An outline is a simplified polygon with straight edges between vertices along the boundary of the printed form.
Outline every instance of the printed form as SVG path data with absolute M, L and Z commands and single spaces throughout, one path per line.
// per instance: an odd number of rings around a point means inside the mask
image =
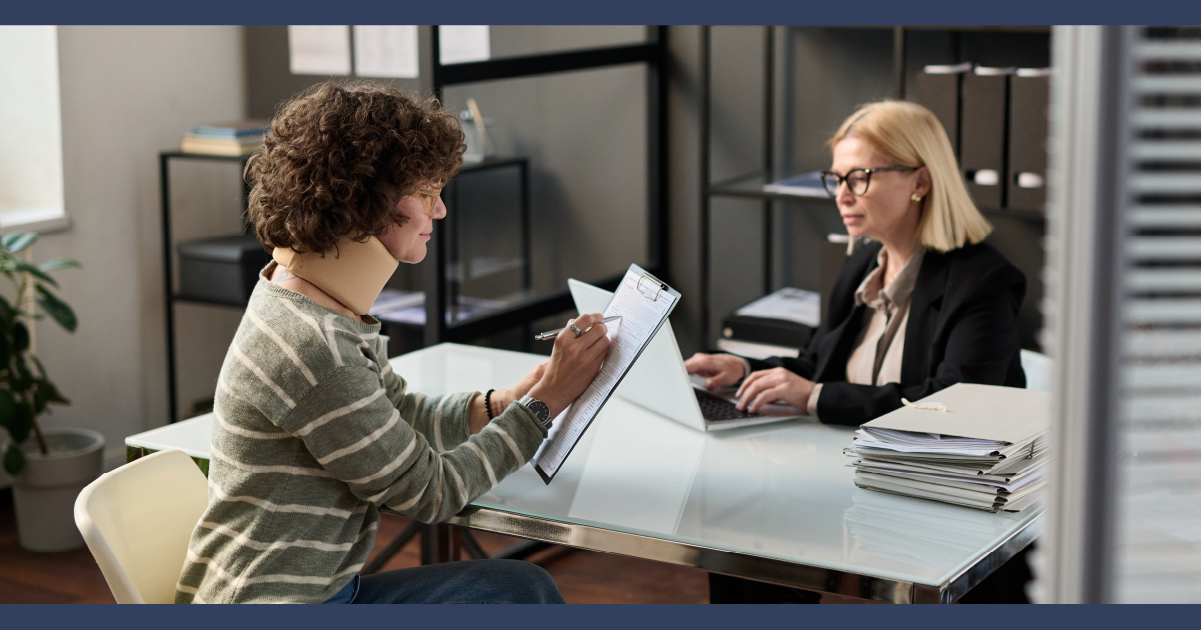
M 607 335 L 611 342 L 609 353 L 596 378 L 574 402 L 556 418 L 547 438 L 532 460 L 539 474 L 548 485 L 580 438 L 678 302 L 679 294 L 653 278 L 636 265 L 631 265 L 605 311 L 604 317 L 619 315 L 623 318 L 609 326 Z

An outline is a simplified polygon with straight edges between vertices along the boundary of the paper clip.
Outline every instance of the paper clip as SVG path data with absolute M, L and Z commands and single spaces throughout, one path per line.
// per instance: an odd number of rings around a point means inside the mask
M 668 288 L 666 284 L 656 278 L 648 272 L 644 272 L 638 280 L 636 284 L 636 288 L 639 292 L 652 301 L 656 301 L 661 293 Z M 653 283 L 654 287 L 648 287 L 648 289 L 658 287 L 652 294 L 647 290 L 644 290 L 643 285 L 644 280 L 650 283 Z

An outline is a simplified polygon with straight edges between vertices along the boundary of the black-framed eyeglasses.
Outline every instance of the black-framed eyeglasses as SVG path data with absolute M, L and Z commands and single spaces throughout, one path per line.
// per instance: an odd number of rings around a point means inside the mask
M 837 197 L 838 189 L 841 183 L 846 182 L 851 193 L 856 196 L 864 195 L 868 190 L 873 173 L 893 171 L 914 171 L 918 168 L 905 166 L 895 166 L 893 167 L 853 169 L 844 176 L 832 171 L 822 171 L 821 176 L 824 187 L 832 199 Z

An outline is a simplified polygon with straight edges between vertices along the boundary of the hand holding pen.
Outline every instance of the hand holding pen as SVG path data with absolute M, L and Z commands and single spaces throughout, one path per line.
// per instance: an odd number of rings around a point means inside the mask
M 553 340 L 561 331 L 570 329 L 578 338 L 590 329 L 581 329 L 577 327 L 574 321 L 569 321 L 567 327 L 555 329 L 541 333 L 535 336 L 534 340 Z M 621 319 L 621 315 L 615 315 L 603 319 L 600 323 L 607 324 Z
M 610 342 L 606 334 L 608 329 L 602 321 L 602 314 L 584 314 L 569 323 L 568 327 L 557 331 L 551 356 L 544 373 L 539 382 L 530 389 L 528 395 L 547 404 L 553 417 L 557 416 L 578 397 L 596 376 L 608 352 Z

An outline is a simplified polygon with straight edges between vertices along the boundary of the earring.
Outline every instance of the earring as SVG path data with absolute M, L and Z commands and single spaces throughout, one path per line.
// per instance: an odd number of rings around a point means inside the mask
M 922 200 L 922 196 L 919 195 L 915 193 L 911 197 L 911 201 L 915 202 L 919 202 Z

